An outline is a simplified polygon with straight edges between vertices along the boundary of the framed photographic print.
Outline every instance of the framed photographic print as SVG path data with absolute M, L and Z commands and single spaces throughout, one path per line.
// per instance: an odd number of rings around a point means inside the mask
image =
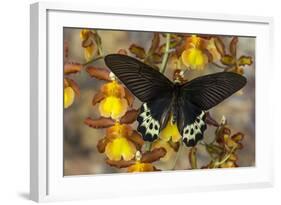
M 89 5 L 80 6 L 52 3 L 36 3 L 31 6 L 31 173 L 31 200 L 43 201 L 122 196 L 158 193 L 169 193 L 234 188 L 266 187 L 272 185 L 272 134 L 270 128 L 271 112 L 263 108 L 270 107 L 268 90 L 270 89 L 269 74 L 266 69 L 271 66 L 272 26 L 272 19 L 267 17 L 256 17 L 164 11 L 100 8 Z

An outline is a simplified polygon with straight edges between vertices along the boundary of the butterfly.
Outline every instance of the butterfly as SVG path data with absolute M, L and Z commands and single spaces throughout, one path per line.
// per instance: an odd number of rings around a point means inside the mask
M 105 63 L 119 80 L 143 103 L 137 118 L 138 124 L 137 130 L 141 133 L 144 140 L 152 142 L 158 138 L 160 132 L 167 124 L 170 119 L 176 124 L 181 135 L 184 143 L 187 147 L 195 146 L 199 140 L 203 140 L 204 132 L 207 127 L 205 120 L 206 116 L 206 111 L 212 108 L 242 88 L 247 82 L 246 78 L 238 74 L 230 72 L 221 72 L 207 75 L 196 78 L 188 82 L 182 84 L 178 83 L 174 83 L 161 73 L 150 66 L 132 57 L 119 54 L 110 54 L 105 57 Z

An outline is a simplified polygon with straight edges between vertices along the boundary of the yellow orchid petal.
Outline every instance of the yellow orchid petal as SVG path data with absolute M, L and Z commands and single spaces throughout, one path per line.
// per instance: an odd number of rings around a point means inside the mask
M 194 48 L 190 48 L 190 49 L 183 51 L 182 56 L 181 54 L 183 64 L 186 66 L 191 68 L 192 69 L 202 69 L 205 65 L 207 62 L 207 57 L 200 49 Z
M 91 31 L 88 29 L 82 29 L 80 32 L 80 38 L 82 41 L 88 39 Z
M 102 117 L 110 117 L 113 119 L 118 119 L 123 116 L 126 112 L 128 108 L 128 105 L 127 100 L 118 98 L 113 96 L 109 96 L 111 97 L 105 97 L 107 98 L 103 99 L 99 105 L 99 111 Z
M 68 108 L 69 107 L 73 104 L 75 97 L 75 93 L 73 89 L 69 86 L 69 87 L 64 88 L 64 108 Z
M 133 165 L 132 164 L 129 168 L 128 166 L 128 172 L 147 172 L 154 171 L 154 168 L 152 164 L 148 163 L 142 163 L 138 161 Z
M 135 155 L 136 151 L 136 149 L 135 145 L 124 137 L 118 137 L 114 139 L 106 145 L 105 152 L 106 156 L 111 160 L 117 161 L 122 159 L 122 158 L 127 161 L 133 159 Z
M 165 128 L 160 132 L 160 137 L 162 140 L 167 142 L 167 140 L 168 142 L 171 138 L 173 142 L 178 142 L 181 138 L 181 134 L 180 134 L 176 123 L 174 124 L 171 119 L 170 119 L 167 124 Z

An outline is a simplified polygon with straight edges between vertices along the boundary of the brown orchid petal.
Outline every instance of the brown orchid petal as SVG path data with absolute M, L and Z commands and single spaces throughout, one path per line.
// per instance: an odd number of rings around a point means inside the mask
M 189 156 L 188 154 L 190 164 L 192 169 L 197 169 L 197 157 L 196 152 L 197 154 L 197 149 L 196 147 L 192 147 L 189 152 Z
M 160 159 L 160 158 L 165 156 L 166 152 L 167 151 L 163 148 L 157 148 L 152 151 L 145 152 L 142 156 L 141 161 L 141 162 L 146 163 L 151 163 Z
M 138 114 L 138 110 L 134 109 L 127 111 L 125 115 L 120 119 L 120 123 L 123 124 L 130 124 L 134 122 L 135 121 L 136 121 Z
M 111 81 L 110 77 L 109 76 L 110 72 L 107 70 L 103 68 L 99 68 L 91 66 L 88 66 L 86 69 L 86 70 L 92 78 L 93 77 L 94 77 L 100 80 Z
M 244 134 L 240 132 L 239 132 L 235 134 L 230 138 L 236 142 L 239 142 L 243 140 L 244 136 Z
M 64 88 L 68 87 L 69 85 L 69 84 L 66 78 L 64 78 Z
M 209 112 L 207 112 L 206 115 L 205 122 L 209 125 L 211 125 L 217 127 L 219 126 L 219 124 L 216 120 L 212 118 Z
M 96 32 L 95 30 L 91 32 L 90 35 L 94 40 L 98 46 L 100 46 L 102 42 L 102 40 L 100 36 L 97 32 L 97 30 Z
M 213 56 L 211 52 L 207 49 L 204 49 L 202 50 L 205 55 L 207 56 L 208 62 L 213 62 Z
M 117 54 L 128 55 L 127 51 L 124 49 L 120 49 L 116 52 L 119 53 Z
M 68 87 L 69 85 L 74 91 L 79 98 L 80 96 L 80 89 L 77 83 L 73 80 L 69 78 L 65 78 L 65 79 L 68 83 Z
M 214 39 L 215 45 L 217 49 L 217 50 L 221 55 L 222 56 L 226 55 L 225 54 L 225 46 L 223 42 L 220 37 L 215 37 Z
M 94 96 L 92 101 L 92 105 L 94 106 L 98 103 L 102 101 L 105 97 L 106 96 L 102 93 L 104 92 L 98 91 Z
M 132 160 L 127 161 L 123 160 L 115 161 L 107 159 L 106 162 L 108 165 L 118 168 L 126 168 L 136 163 L 134 162 L 136 161 Z
M 155 64 L 160 64 L 162 61 L 162 55 L 158 53 L 153 53 L 150 58 L 151 58 L 151 61 Z
M 86 38 L 88 39 L 83 40 L 81 44 L 83 48 L 85 48 L 89 47 L 93 45 L 93 42 L 91 38 Z
M 214 35 L 204 34 L 201 34 L 197 35 L 197 36 L 204 40 L 210 40 L 213 36 Z
M 237 149 L 243 149 L 243 147 L 244 147 L 242 143 L 237 143 Z
M 150 54 L 154 53 L 159 46 L 160 41 L 160 37 L 159 33 L 154 33 L 153 38 L 151 44 L 151 46 L 149 50 L 149 54 Z
M 134 101 L 134 97 L 132 93 L 125 87 L 124 86 L 125 96 L 126 100 L 127 98 L 128 104 L 130 107 L 132 106 Z
M 82 68 L 82 65 L 79 63 L 66 63 L 64 66 L 64 74 L 66 75 L 74 73 L 80 72 Z
M 206 144 L 206 149 L 208 152 L 217 156 L 221 156 L 219 155 L 223 154 L 223 150 L 224 152 L 223 148 L 217 145 L 213 144 Z
M 110 118 L 104 118 L 102 117 L 98 119 L 93 119 L 89 117 L 84 120 L 84 122 L 85 124 L 93 128 L 98 128 L 96 129 L 102 128 L 106 128 L 110 127 L 114 125 L 114 120 L 113 120 Z
M 136 56 L 136 57 L 140 59 L 144 59 L 146 56 L 146 54 L 144 48 L 141 47 L 135 44 L 132 44 L 129 48 L 130 52 Z
M 160 45 L 157 50 L 157 53 L 162 54 L 165 52 L 166 47 L 166 43 L 165 43 L 161 45 Z
M 236 36 L 234 37 L 233 37 L 230 43 L 230 49 L 229 47 L 231 55 L 235 58 L 236 58 L 237 46 L 238 41 L 238 37 Z
M 231 130 L 226 126 L 219 126 L 216 131 L 216 136 L 217 136 L 216 140 L 219 144 L 223 144 L 225 143 L 224 136 L 227 135 L 225 136 L 230 136 L 231 132 Z
M 134 130 L 132 134 L 128 137 L 127 138 L 132 141 L 136 145 L 138 150 L 140 150 L 144 143 L 144 140 L 143 140 L 141 135 L 136 131 Z
M 171 40 L 170 45 L 170 49 L 174 49 L 175 48 L 181 43 L 181 41 L 173 40 Z M 163 53 L 164 49 L 163 51 L 163 47 L 162 49 L 161 47 L 162 51 L 161 53 Z
M 109 142 L 108 138 L 104 137 L 105 138 L 100 139 L 97 144 L 97 148 L 100 153 L 104 153 L 105 152 L 105 148 L 108 142 Z
M 182 41 L 175 49 L 175 53 L 179 58 L 185 49 L 185 41 Z

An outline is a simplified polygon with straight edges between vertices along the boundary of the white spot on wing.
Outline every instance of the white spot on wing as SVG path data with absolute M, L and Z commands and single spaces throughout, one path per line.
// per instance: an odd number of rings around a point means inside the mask
M 203 134 L 205 130 L 205 126 L 206 126 L 204 121 L 203 118 L 205 114 L 205 113 L 203 110 L 200 115 L 195 119 L 194 123 L 191 124 L 184 127 L 183 132 L 183 140 L 188 144 L 189 141 L 190 143 L 190 140 L 193 140 L 196 145 L 196 142 L 201 139 L 196 139 L 196 135 L 199 134 L 203 136 Z
M 141 119 L 141 121 L 139 125 L 140 127 L 144 127 L 145 129 L 145 135 L 149 135 L 149 133 L 152 137 L 156 135 L 157 136 L 158 136 L 160 128 L 160 123 L 155 119 L 151 116 L 151 112 L 146 103 L 145 103 L 141 106 L 143 106 L 143 111 L 139 116 Z

